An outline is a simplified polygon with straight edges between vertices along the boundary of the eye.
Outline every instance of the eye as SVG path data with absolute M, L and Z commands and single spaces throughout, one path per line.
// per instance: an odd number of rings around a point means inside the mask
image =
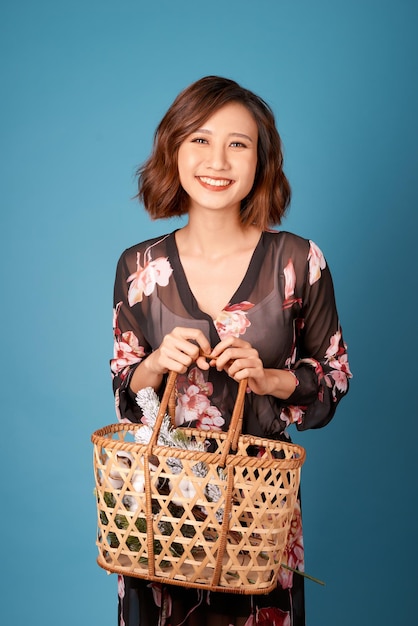
M 192 138 L 192 143 L 202 144 L 206 144 L 208 143 L 207 139 L 206 139 L 202 137 L 197 137 L 193 139 Z
M 245 148 L 247 147 L 246 144 L 243 143 L 239 141 L 235 141 L 230 144 L 230 146 L 236 148 Z

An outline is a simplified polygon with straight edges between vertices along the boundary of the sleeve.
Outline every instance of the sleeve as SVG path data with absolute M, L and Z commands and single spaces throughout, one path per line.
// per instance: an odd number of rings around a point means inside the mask
M 351 375 L 347 354 L 347 347 L 344 341 L 336 307 L 333 283 L 328 266 L 321 251 L 312 241 L 310 245 L 305 271 L 301 316 L 295 322 L 295 344 L 292 362 L 289 369 L 296 376 L 297 384 L 294 392 L 283 404 L 280 417 L 286 424 L 295 423 L 298 430 L 303 430 L 325 426 L 332 419 L 338 403 L 348 391 Z
M 113 325 L 114 343 L 114 350 L 113 357 L 110 362 L 117 419 L 122 422 L 139 422 L 142 414 L 136 403 L 134 393 L 130 390 L 129 385 L 133 372 L 142 360 L 152 351 L 139 325 L 138 316 L 134 314 L 134 309 L 130 306 L 128 298 L 128 280 L 131 274 L 128 266 L 127 253 L 125 252 L 120 258 L 117 265 L 114 289 Z

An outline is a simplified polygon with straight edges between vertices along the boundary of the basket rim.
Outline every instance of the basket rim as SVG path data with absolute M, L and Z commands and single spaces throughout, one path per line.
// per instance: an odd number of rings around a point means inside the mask
M 245 434 L 239 436 L 238 440 L 241 444 L 280 449 L 287 449 L 295 453 L 289 458 L 272 458 L 264 457 L 260 458 L 234 453 L 227 454 L 227 463 L 236 466 L 248 464 L 250 458 L 252 467 L 265 467 L 266 463 L 272 467 L 294 469 L 302 466 L 306 458 L 306 449 L 298 444 Z M 107 436 L 119 432 L 130 432 L 138 430 L 146 425 L 140 423 L 114 423 L 96 430 L 91 436 L 91 440 L 94 445 L 111 449 L 114 448 L 125 451 L 136 451 L 145 455 L 148 450 L 148 444 L 142 444 L 134 441 L 129 442 L 118 439 L 112 439 Z M 219 462 L 220 452 L 210 452 L 191 450 L 178 447 L 155 445 L 153 449 L 153 455 L 193 461 L 203 461 L 214 464 Z M 208 439 L 214 433 L 219 440 L 226 440 L 228 434 L 222 431 L 216 432 L 192 428 L 180 428 L 189 436 L 196 435 L 200 437 L 208 432 Z

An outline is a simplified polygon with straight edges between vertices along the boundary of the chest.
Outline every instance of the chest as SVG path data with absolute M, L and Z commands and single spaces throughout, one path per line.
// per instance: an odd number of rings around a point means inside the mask
M 211 260 L 182 257 L 182 264 L 189 287 L 200 309 L 215 319 L 218 315 L 229 303 L 241 285 L 246 275 L 248 266 L 251 259 L 251 252 L 217 260 Z

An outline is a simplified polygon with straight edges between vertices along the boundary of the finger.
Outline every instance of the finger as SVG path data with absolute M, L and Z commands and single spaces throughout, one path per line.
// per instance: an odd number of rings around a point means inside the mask
M 187 341 L 190 345 L 197 346 L 197 351 L 193 350 L 195 357 L 193 358 L 197 359 L 199 352 L 204 355 L 209 355 L 211 352 L 211 346 L 208 340 L 201 330 L 197 329 L 189 328 L 176 327 L 171 333 L 173 337 L 179 338 Z
M 259 361 L 254 361 L 242 360 L 240 359 L 233 362 L 227 370 L 229 375 L 235 379 L 238 375 L 240 379 L 245 378 L 255 378 L 261 374 L 261 369 Z
M 196 363 L 199 368 L 203 370 L 208 370 L 210 366 L 205 356 L 202 355 L 197 358 Z
M 238 362 L 241 364 L 245 358 L 247 362 L 251 362 L 248 360 L 258 360 L 258 352 L 252 348 L 247 349 L 232 347 L 226 349 L 216 360 L 216 366 L 218 370 L 225 369 L 230 367 L 232 363 L 237 364 L 236 367 L 239 367 Z
M 201 344 L 205 344 L 205 347 L 210 349 L 210 345 L 207 339 L 203 333 L 200 329 L 191 328 L 175 327 L 172 332 L 171 335 L 189 340 L 194 340 Z
M 229 337 L 224 340 L 218 343 L 212 351 L 210 356 L 216 359 L 222 356 L 226 353 L 231 356 L 227 358 L 236 358 L 235 354 L 236 355 L 243 354 L 243 350 L 247 352 L 254 350 L 251 345 L 251 344 L 238 338 L 233 337 Z M 231 350 L 235 350 L 235 353 L 230 352 Z
M 236 341 L 236 338 L 232 337 L 227 337 L 227 338 L 221 341 L 215 346 L 210 355 L 211 357 L 216 358 L 221 354 Z
M 182 364 L 188 366 L 190 365 L 192 361 L 196 359 L 199 353 L 199 348 L 189 342 L 185 341 L 183 342 L 177 342 L 173 344 L 162 347 L 162 353 L 167 359 L 177 361 Z

